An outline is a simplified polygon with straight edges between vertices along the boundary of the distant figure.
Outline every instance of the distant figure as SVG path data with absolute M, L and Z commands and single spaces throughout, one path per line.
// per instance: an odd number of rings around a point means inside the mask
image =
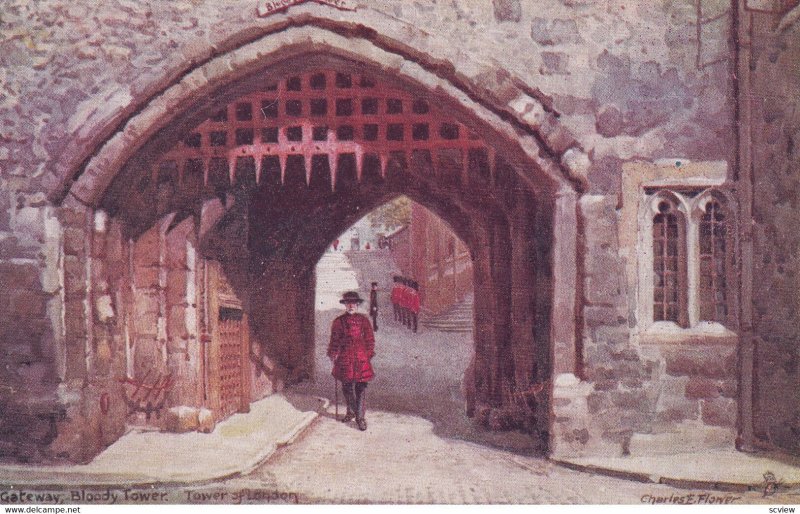
M 332 375 L 342 383 L 342 389 L 347 405 L 347 412 L 342 421 L 347 423 L 355 418 L 358 428 L 362 431 L 366 430 L 364 393 L 368 382 L 375 376 L 370 361 L 374 354 L 375 337 L 369 319 L 362 314 L 356 312 L 357 308 L 363 301 L 357 292 L 346 292 L 340 301 L 346 307 L 346 312 L 333 321 L 329 346 L 327 353 L 333 364 Z
M 379 309 L 378 306 L 377 289 L 378 283 L 373 281 L 371 284 L 369 313 L 372 319 L 373 329 L 376 333 L 378 330 L 377 318 Z
M 401 285 L 399 276 L 394 276 L 393 279 L 394 284 L 390 294 L 390 297 L 393 308 L 395 321 L 400 321 L 400 303 Z
M 365 246 L 365 250 L 370 250 L 371 248 L 370 244 L 368 241 Z
M 403 277 L 401 280 L 400 307 L 401 315 L 401 321 L 407 328 L 411 328 L 410 322 L 411 320 L 409 308 L 410 292 L 410 283 L 409 279 Z
M 419 284 L 415 281 L 411 281 L 411 289 L 409 295 L 409 309 L 411 318 L 411 322 L 410 324 L 413 329 L 413 332 L 416 333 L 418 329 L 418 318 L 420 307 Z
M 335 239 L 333 242 L 333 247 L 334 251 L 338 251 L 339 239 Z

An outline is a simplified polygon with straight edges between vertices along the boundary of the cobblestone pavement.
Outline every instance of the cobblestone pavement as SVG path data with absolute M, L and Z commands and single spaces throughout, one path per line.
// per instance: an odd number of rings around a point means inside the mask
M 344 424 L 333 420 L 331 416 L 322 417 L 298 441 L 283 450 L 247 477 L 226 481 L 225 487 L 234 490 L 270 487 L 277 491 L 295 493 L 300 503 L 443 503 L 448 504 L 501 503 L 593 504 L 598 503 L 640 504 L 662 499 L 700 503 L 732 502 L 737 503 L 800 503 L 800 491 L 782 493 L 767 497 L 757 491 L 742 493 L 676 488 L 578 472 L 555 465 L 541 458 L 526 456 L 469 442 L 439 437 L 434 432 L 432 423 L 419 417 L 379 411 L 370 413 L 368 430 L 360 433 L 352 423 Z

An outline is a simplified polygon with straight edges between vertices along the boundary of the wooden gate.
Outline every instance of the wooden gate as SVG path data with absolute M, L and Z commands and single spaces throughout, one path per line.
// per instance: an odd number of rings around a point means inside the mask
M 221 420 L 236 412 L 248 412 L 250 399 L 249 332 L 248 319 L 241 302 L 236 296 L 227 281 L 219 263 L 208 260 L 209 278 L 209 311 L 212 315 L 212 342 L 209 357 L 209 383 L 210 403 L 217 420 Z
M 247 399 L 244 398 L 243 375 L 244 374 L 242 353 L 243 349 L 243 310 L 227 307 L 220 307 L 219 312 L 218 330 L 219 336 L 219 385 L 220 417 L 225 417 L 241 410 L 243 404 L 247 404 Z

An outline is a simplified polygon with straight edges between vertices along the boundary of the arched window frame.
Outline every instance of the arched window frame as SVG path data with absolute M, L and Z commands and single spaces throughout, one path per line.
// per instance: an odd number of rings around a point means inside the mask
M 643 257 L 640 261 L 640 284 L 639 319 L 644 321 L 647 327 L 654 325 L 677 328 L 685 328 L 689 325 L 688 310 L 687 231 L 689 212 L 689 206 L 683 197 L 668 190 L 660 190 L 649 197 L 643 205 L 643 209 L 640 213 L 640 248 Z M 678 257 L 677 275 L 679 296 L 678 301 L 678 319 L 674 321 L 655 321 L 655 287 L 654 283 L 655 277 L 654 265 L 655 261 L 653 231 L 655 217 L 660 214 L 659 205 L 666 201 L 676 209 L 678 228 Z
M 675 190 L 664 188 L 645 195 L 645 200 L 640 204 L 638 248 L 639 259 L 637 315 L 639 330 L 656 333 L 688 330 L 693 333 L 698 332 L 721 335 L 737 329 L 738 319 L 736 306 L 738 302 L 736 282 L 736 237 L 737 231 L 736 204 L 731 194 L 716 188 L 708 188 L 699 192 L 688 188 Z M 654 310 L 655 301 L 653 220 L 659 212 L 658 207 L 661 201 L 667 201 L 675 205 L 679 214 L 679 238 L 683 244 L 683 268 L 686 272 L 681 278 L 685 298 L 678 322 L 664 321 L 655 321 Z M 712 201 L 717 201 L 724 210 L 726 217 L 726 258 L 725 266 L 727 315 L 723 321 L 701 319 L 700 296 L 700 227 L 706 207 Z
M 735 328 L 737 324 L 737 295 L 735 267 L 736 261 L 736 236 L 737 232 L 735 201 L 730 195 L 723 191 L 716 189 L 709 189 L 704 191 L 692 200 L 690 223 L 690 243 L 696 249 L 690 254 L 689 265 L 689 273 L 690 281 L 689 285 L 690 303 L 689 317 L 691 326 L 703 325 L 720 326 L 730 328 Z M 723 319 L 703 319 L 702 313 L 701 282 L 701 227 L 707 207 L 711 202 L 716 202 L 722 208 L 725 218 L 725 260 L 724 265 L 726 314 Z

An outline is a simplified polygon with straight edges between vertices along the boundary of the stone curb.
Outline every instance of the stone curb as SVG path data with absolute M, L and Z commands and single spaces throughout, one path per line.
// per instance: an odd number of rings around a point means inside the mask
M 0 466 L 0 485 L 6 486 L 10 485 L 57 490 L 88 486 L 138 488 L 157 486 L 164 487 L 176 487 L 192 485 L 196 486 L 210 484 L 220 481 L 247 475 L 272 457 L 277 450 L 292 444 L 318 417 L 330 404 L 330 400 L 320 397 L 314 397 L 322 403 L 317 412 L 308 412 L 282 436 L 278 437 L 275 443 L 265 447 L 251 459 L 243 464 L 241 468 L 235 471 L 206 476 L 195 480 L 159 480 L 142 476 L 128 477 L 121 475 L 113 476 L 59 472 L 55 472 L 62 477 L 60 481 L 51 477 L 44 479 L 6 478 L 13 475 L 18 476 L 25 466 Z M 31 467 L 38 474 L 46 473 L 46 467 L 39 468 Z
M 595 465 L 580 464 L 566 460 L 548 459 L 552 463 L 572 470 L 645 483 L 659 484 L 686 489 L 706 489 L 729 492 L 763 491 L 763 484 L 758 484 L 726 481 L 722 480 L 717 481 L 661 476 L 655 473 L 644 473 L 603 467 Z M 780 489 L 791 489 L 800 488 L 800 482 L 795 483 L 780 483 Z

